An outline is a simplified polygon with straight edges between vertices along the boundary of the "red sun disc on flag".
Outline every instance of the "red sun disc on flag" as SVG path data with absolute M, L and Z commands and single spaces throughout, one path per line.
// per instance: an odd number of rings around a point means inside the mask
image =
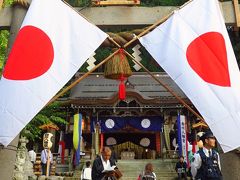
M 189 64 L 194 71 L 205 81 L 209 83 L 221 86 L 227 86 L 225 87 L 231 86 L 228 65 L 226 47 L 225 43 L 224 38 L 221 33 L 215 32 L 209 32 L 204 34 L 203 34 L 191 42 L 187 49 L 186 56 Z
M 40 29 L 36 27 L 32 26 L 24 26 L 19 32 L 12 49 L 4 69 L 3 75 L 6 79 L 15 80 L 29 80 L 40 76 L 44 74 L 51 66 L 53 62 L 54 54 L 53 46 L 51 41 L 47 34 Z

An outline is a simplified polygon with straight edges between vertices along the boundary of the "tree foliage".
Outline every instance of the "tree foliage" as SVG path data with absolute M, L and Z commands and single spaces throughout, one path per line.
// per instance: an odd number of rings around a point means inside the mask
M 14 1 L 15 0 L 3 0 L 3 7 L 10 6 Z
M 9 31 L 5 30 L 1 30 L 0 33 L 0 76 L 2 71 L 2 70 L 4 62 L 5 62 L 7 50 L 8 39 L 9 35 Z
M 68 122 L 64 119 L 66 119 L 66 111 L 60 109 L 61 104 L 59 102 L 55 102 L 45 107 L 41 112 L 36 115 L 30 123 L 26 126 L 22 132 L 22 134 L 28 138 L 28 139 L 33 141 L 41 138 L 42 132 L 43 130 L 39 128 L 39 126 L 50 123 L 54 123 L 55 124 L 59 127 L 61 128 L 62 126 L 67 124 Z

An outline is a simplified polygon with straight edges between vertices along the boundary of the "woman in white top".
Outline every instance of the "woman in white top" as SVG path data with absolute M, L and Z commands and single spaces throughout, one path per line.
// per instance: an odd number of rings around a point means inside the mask
M 90 161 L 87 161 L 86 163 L 86 167 L 82 170 L 81 179 L 82 180 L 92 180 L 91 173 L 92 172 L 91 165 Z

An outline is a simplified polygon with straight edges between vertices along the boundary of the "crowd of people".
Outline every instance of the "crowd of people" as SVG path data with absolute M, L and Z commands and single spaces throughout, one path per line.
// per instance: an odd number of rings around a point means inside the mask
M 193 155 L 189 164 L 188 165 L 186 161 L 183 156 L 180 156 L 178 161 L 175 166 L 175 170 L 177 174 L 178 180 L 183 179 L 187 180 L 187 176 L 189 176 L 194 180 L 222 180 L 221 168 L 219 154 L 214 148 L 216 145 L 216 140 L 214 136 L 211 132 L 205 132 L 200 139 L 204 145 Z M 122 177 L 122 173 L 118 168 L 116 164 L 117 160 L 115 152 L 109 147 L 104 147 L 101 152 L 101 154 L 97 156 L 93 162 L 92 167 L 90 161 L 87 161 L 82 171 L 80 179 L 83 180 L 116 180 Z M 53 161 L 53 155 L 49 149 L 43 149 L 41 153 L 41 158 L 42 174 L 46 176 L 47 168 L 47 163 L 49 163 L 48 174 L 50 174 L 51 168 Z M 158 178 L 154 172 L 154 166 L 150 163 L 146 163 L 144 171 L 140 172 L 138 177 L 135 179 L 140 180 L 155 180 Z M 36 154 L 32 147 L 29 152 L 29 156 L 30 160 L 33 164 L 36 160 Z
M 203 145 L 194 155 L 190 163 L 190 167 L 188 172 L 188 166 L 183 156 L 180 157 L 178 162 L 176 164 L 175 169 L 178 175 L 179 180 L 183 178 L 186 180 L 187 178 L 187 174 L 189 171 L 189 176 L 194 180 L 222 180 L 222 176 L 221 169 L 220 160 L 218 152 L 214 149 L 216 146 L 216 140 L 213 134 L 210 131 L 203 134 L 200 139 L 202 141 Z

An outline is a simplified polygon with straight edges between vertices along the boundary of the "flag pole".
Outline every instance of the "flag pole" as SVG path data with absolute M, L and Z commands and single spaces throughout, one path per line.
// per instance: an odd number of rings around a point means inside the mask
M 123 47 L 124 48 L 128 47 L 128 46 L 137 40 L 142 36 L 146 34 L 150 31 L 157 27 L 159 25 L 166 21 L 168 18 L 174 14 L 174 11 L 173 11 L 161 19 L 157 21 L 157 22 L 150 26 L 138 35 L 133 38 L 133 39 L 126 43 Z M 184 7 L 188 4 L 194 0 L 189 0 L 189 1 L 185 3 L 181 6 L 176 9 L 177 10 L 179 10 Z
M 142 67 L 150 76 L 160 84 L 168 91 L 181 103 L 190 111 L 197 117 L 205 122 L 205 120 L 196 112 L 181 98 L 172 90 L 170 88 L 157 78 L 145 67 L 139 62 L 137 60 L 136 61 L 134 57 L 125 50 L 124 50 L 125 52 L 134 62 L 135 63 Z
M 56 95 L 48 102 L 46 106 L 48 105 L 54 101 L 65 93 L 69 90 L 75 86 L 81 81 L 84 79 L 98 68 L 109 60 L 116 54 L 118 53 L 119 49 L 117 50 L 102 61 L 91 69 L 91 70 L 86 73 L 82 76 L 78 78 L 72 83 L 61 91 L 61 92 Z

